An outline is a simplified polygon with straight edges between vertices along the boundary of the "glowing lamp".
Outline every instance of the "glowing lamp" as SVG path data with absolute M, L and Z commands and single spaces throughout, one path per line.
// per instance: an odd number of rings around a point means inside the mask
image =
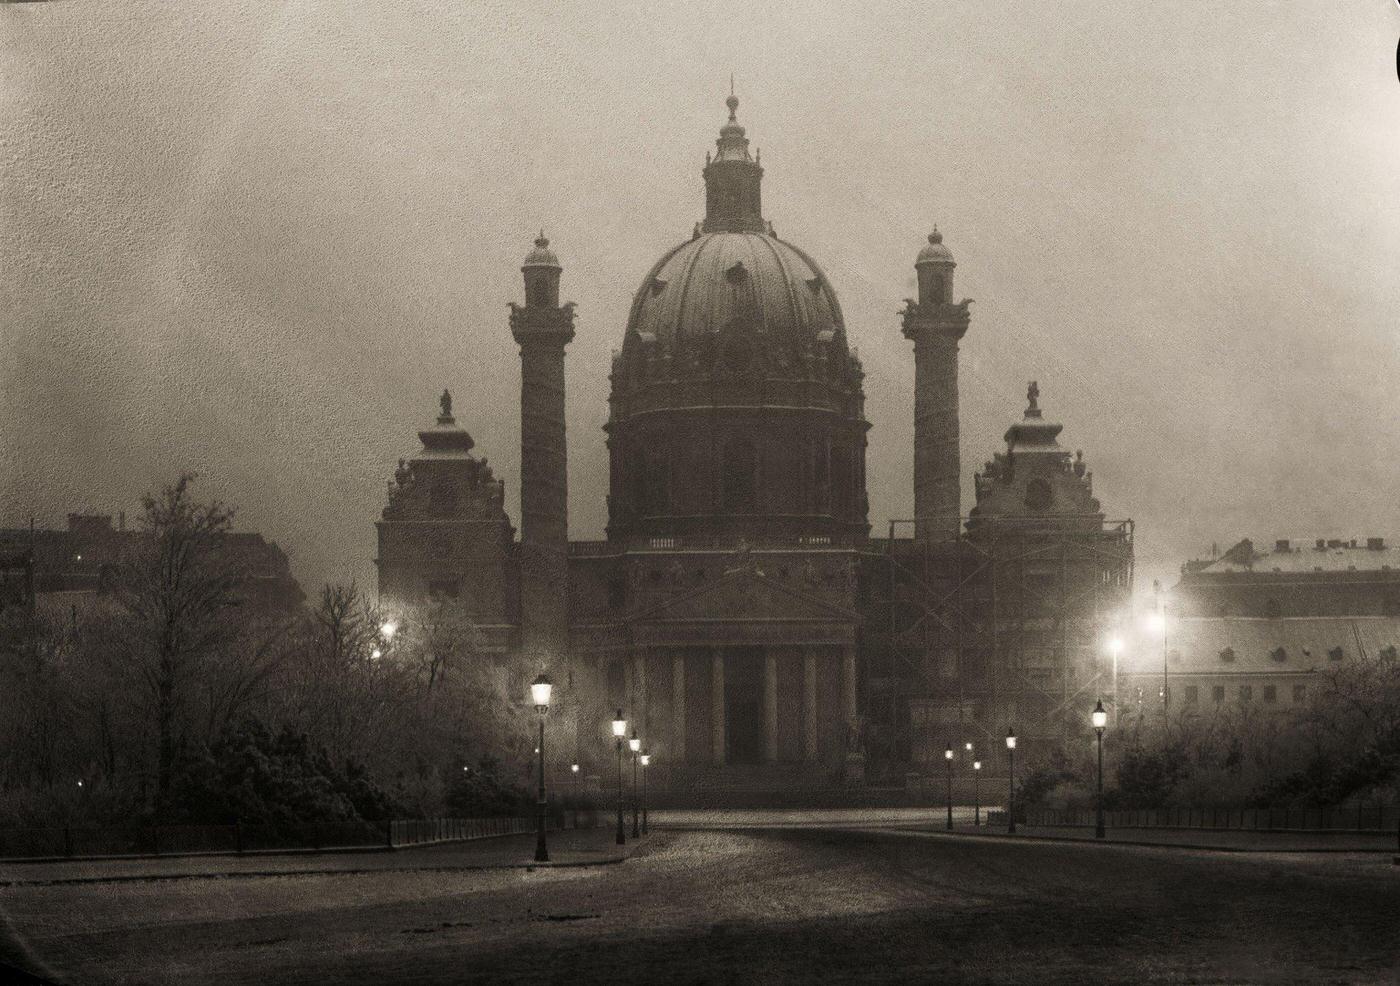
M 1009 730 L 1006 739 L 1006 745 L 1009 750 L 1014 750 L 1018 742 L 1013 730 Z
M 634 753 L 638 753 L 641 748 L 641 742 L 638 736 L 635 727 L 628 742 L 630 750 Z
M 549 706 L 552 692 L 552 681 L 542 672 L 531 685 L 531 693 L 534 704 L 541 713 L 545 712 Z
M 1108 716 L 1100 699 L 1091 715 L 1092 724 L 1094 729 L 1100 732 L 1106 727 Z
M 618 709 L 615 719 L 612 722 L 612 730 L 614 737 L 620 739 L 625 736 L 627 723 L 623 716 L 622 710 Z

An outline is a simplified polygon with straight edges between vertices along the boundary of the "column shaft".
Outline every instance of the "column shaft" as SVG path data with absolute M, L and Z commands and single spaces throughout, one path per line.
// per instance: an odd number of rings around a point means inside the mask
M 724 765 L 726 758 L 725 704 L 725 676 L 723 651 L 719 648 L 712 648 L 711 655 L 712 688 L 711 701 L 712 727 L 712 760 L 717 765 Z
M 778 761 L 778 656 L 774 649 L 766 648 L 764 654 L 764 692 L 763 701 L 764 723 L 765 760 L 770 763 Z
M 817 690 L 817 655 L 808 649 L 804 654 L 804 680 L 803 684 L 804 726 L 803 736 L 804 742 L 804 759 L 810 762 L 816 761 L 818 757 Z
M 678 765 L 684 762 L 686 754 L 686 715 L 685 657 L 683 652 L 677 650 L 672 657 L 672 717 L 670 762 Z
M 857 679 L 856 658 L 854 646 L 850 645 L 845 645 L 842 652 L 843 704 L 843 712 L 848 721 L 855 719 L 858 713 L 857 694 Z

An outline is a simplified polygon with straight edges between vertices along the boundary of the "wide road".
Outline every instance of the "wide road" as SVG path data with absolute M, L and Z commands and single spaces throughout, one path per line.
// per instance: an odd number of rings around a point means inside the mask
M 15 887 L 0 892 L 11 929 L 60 981 L 75 983 L 645 983 L 973 982 L 982 983 L 1396 983 L 1400 978 L 1400 870 L 1387 856 L 1255 854 L 1005 840 L 892 831 L 731 831 L 661 832 L 621 864 L 568 869 L 392 872 Z

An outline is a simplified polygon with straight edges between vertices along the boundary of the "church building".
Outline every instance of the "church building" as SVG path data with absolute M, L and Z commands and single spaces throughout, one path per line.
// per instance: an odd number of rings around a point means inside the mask
M 906 302 L 899 329 L 913 344 L 913 519 L 873 533 L 868 519 L 863 374 L 833 285 L 811 255 L 777 236 L 761 209 L 762 168 L 737 117 L 733 95 L 715 150 L 705 158 L 705 219 L 647 271 L 636 291 L 610 376 L 608 524 L 604 541 L 569 541 L 565 444 L 566 347 L 573 337 L 574 305 L 560 302 L 561 263 L 542 234 L 523 262 L 524 304 L 513 304 L 508 324 L 521 352 L 521 507 L 519 539 L 504 507 L 504 489 L 443 396 L 436 422 L 420 432 L 421 452 L 398 466 L 378 528 L 379 596 L 389 609 L 435 606 L 468 621 L 488 652 L 518 653 L 553 676 L 572 719 L 576 759 L 601 766 L 612 753 L 606 725 L 620 707 L 658 757 L 673 788 L 738 782 L 854 785 L 920 768 L 948 741 L 1000 744 L 1008 726 L 1053 735 L 1094 704 L 1102 667 L 1096 651 L 1106 615 L 1125 602 L 1131 579 L 1131 522 L 1105 522 L 1082 457 L 1059 446 L 1060 425 L 1044 419 L 1033 384 L 1025 416 L 1006 433 L 1007 446 L 976 476 L 976 505 L 963 514 L 958 404 L 958 350 L 970 323 L 969 301 L 955 301 L 953 256 L 936 229 L 915 259 L 919 296 Z

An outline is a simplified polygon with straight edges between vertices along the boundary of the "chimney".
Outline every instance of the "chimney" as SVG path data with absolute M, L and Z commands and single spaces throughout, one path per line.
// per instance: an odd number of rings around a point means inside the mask
M 1315 542 L 1315 550 L 1326 550 L 1326 540 L 1322 538 L 1318 538 Z
M 1385 548 L 1384 537 L 1368 537 L 1366 546 L 1368 550 L 1382 550 Z
M 1290 552 L 1290 541 L 1287 539 L 1277 539 L 1275 545 L 1275 553 L 1286 553 Z

